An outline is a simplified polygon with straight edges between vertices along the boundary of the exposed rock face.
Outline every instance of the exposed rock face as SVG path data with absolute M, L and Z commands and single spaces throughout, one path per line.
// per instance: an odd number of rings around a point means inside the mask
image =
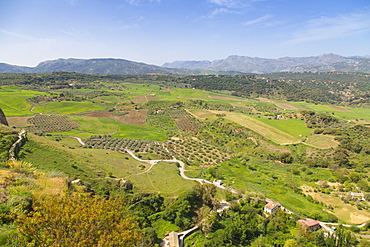
M 9 125 L 6 118 L 4 113 L 3 112 L 1 108 L 0 110 L 0 124 L 4 124 L 3 125 L 9 126 Z

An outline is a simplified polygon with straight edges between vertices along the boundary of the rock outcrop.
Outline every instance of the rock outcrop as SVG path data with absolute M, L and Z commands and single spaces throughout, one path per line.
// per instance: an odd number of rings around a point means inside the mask
M 9 126 L 9 125 L 6 118 L 4 113 L 3 112 L 1 108 L 0 110 L 0 124 L 4 124 L 3 125 Z

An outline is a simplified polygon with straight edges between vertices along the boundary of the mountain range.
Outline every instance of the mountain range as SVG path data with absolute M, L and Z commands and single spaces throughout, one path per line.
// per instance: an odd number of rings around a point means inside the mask
M 369 56 L 359 57 L 361 56 L 345 57 L 331 53 L 329 54 L 324 54 L 319 56 L 305 57 L 286 57 L 275 59 L 260 58 L 256 57 L 239 56 L 233 55 L 223 59 L 211 61 L 206 60 L 202 61 L 177 61 L 170 63 L 165 63 L 162 67 L 175 68 L 207 70 L 224 71 L 235 71 L 247 73 L 261 73 L 284 72 L 302 72 L 306 71 L 317 72 L 330 72 L 334 71 L 349 72 L 370 72 L 370 60 Z
M 202 61 L 176 61 L 159 66 L 142 63 L 121 59 L 106 58 L 92 59 L 77 59 L 73 58 L 52 60 L 42 62 L 35 67 L 29 67 L 12 65 L 4 63 L 0 63 L 0 73 L 48 73 L 61 71 L 70 72 L 75 72 L 89 74 L 142 74 L 151 73 L 172 74 L 193 75 L 223 73 L 229 74 L 233 72 L 254 73 L 293 72 L 302 72 L 306 71 L 319 72 L 330 72 L 334 71 L 345 72 L 370 72 L 370 56 L 361 57 L 357 56 L 351 57 L 345 57 L 334 54 L 324 54 L 324 55 L 308 57 L 286 57 L 275 59 L 231 55 L 225 59 L 210 61 L 206 60 Z
M 73 58 L 63 59 L 62 58 L 55 60 L 50 60 L 39 63 L 36 67 L 28 67 L 11 65 L 4 63 L 0 63 L 0 73 L 47 73 L 63 71 L 66 72 L 75 72 L 89 74 L 139 74 L 152 73 L 175 74 L 182 74 L 185 69 L 178 69 L 168 68 L 142 63 L 121 59 L 106 58 L 92 59 L 77 59 Z

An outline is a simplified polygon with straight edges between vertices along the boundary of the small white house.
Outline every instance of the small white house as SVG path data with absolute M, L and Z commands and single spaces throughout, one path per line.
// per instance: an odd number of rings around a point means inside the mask
M 264 210 L 266 213 L 270 213 L 271 214 L 278 210 L 278 208 L 282 207 L 281 206 L 278 202 L 270 201 L 269 203 L 264 206 Z

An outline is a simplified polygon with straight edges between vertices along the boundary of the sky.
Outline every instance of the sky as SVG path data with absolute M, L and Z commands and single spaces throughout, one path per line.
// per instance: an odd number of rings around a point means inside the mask
M 157 65 L 178 60 L 207 60 L 224 59 L 231 55 L 269 58 L 314 56 L 330 53 L 346 56 L 362 55 L 370 55 L 370 0 L 183 0 L 0 0 L 0 63 L 27 66 L 35 66 L 42 61 L 63 58 L 117 58 Z

